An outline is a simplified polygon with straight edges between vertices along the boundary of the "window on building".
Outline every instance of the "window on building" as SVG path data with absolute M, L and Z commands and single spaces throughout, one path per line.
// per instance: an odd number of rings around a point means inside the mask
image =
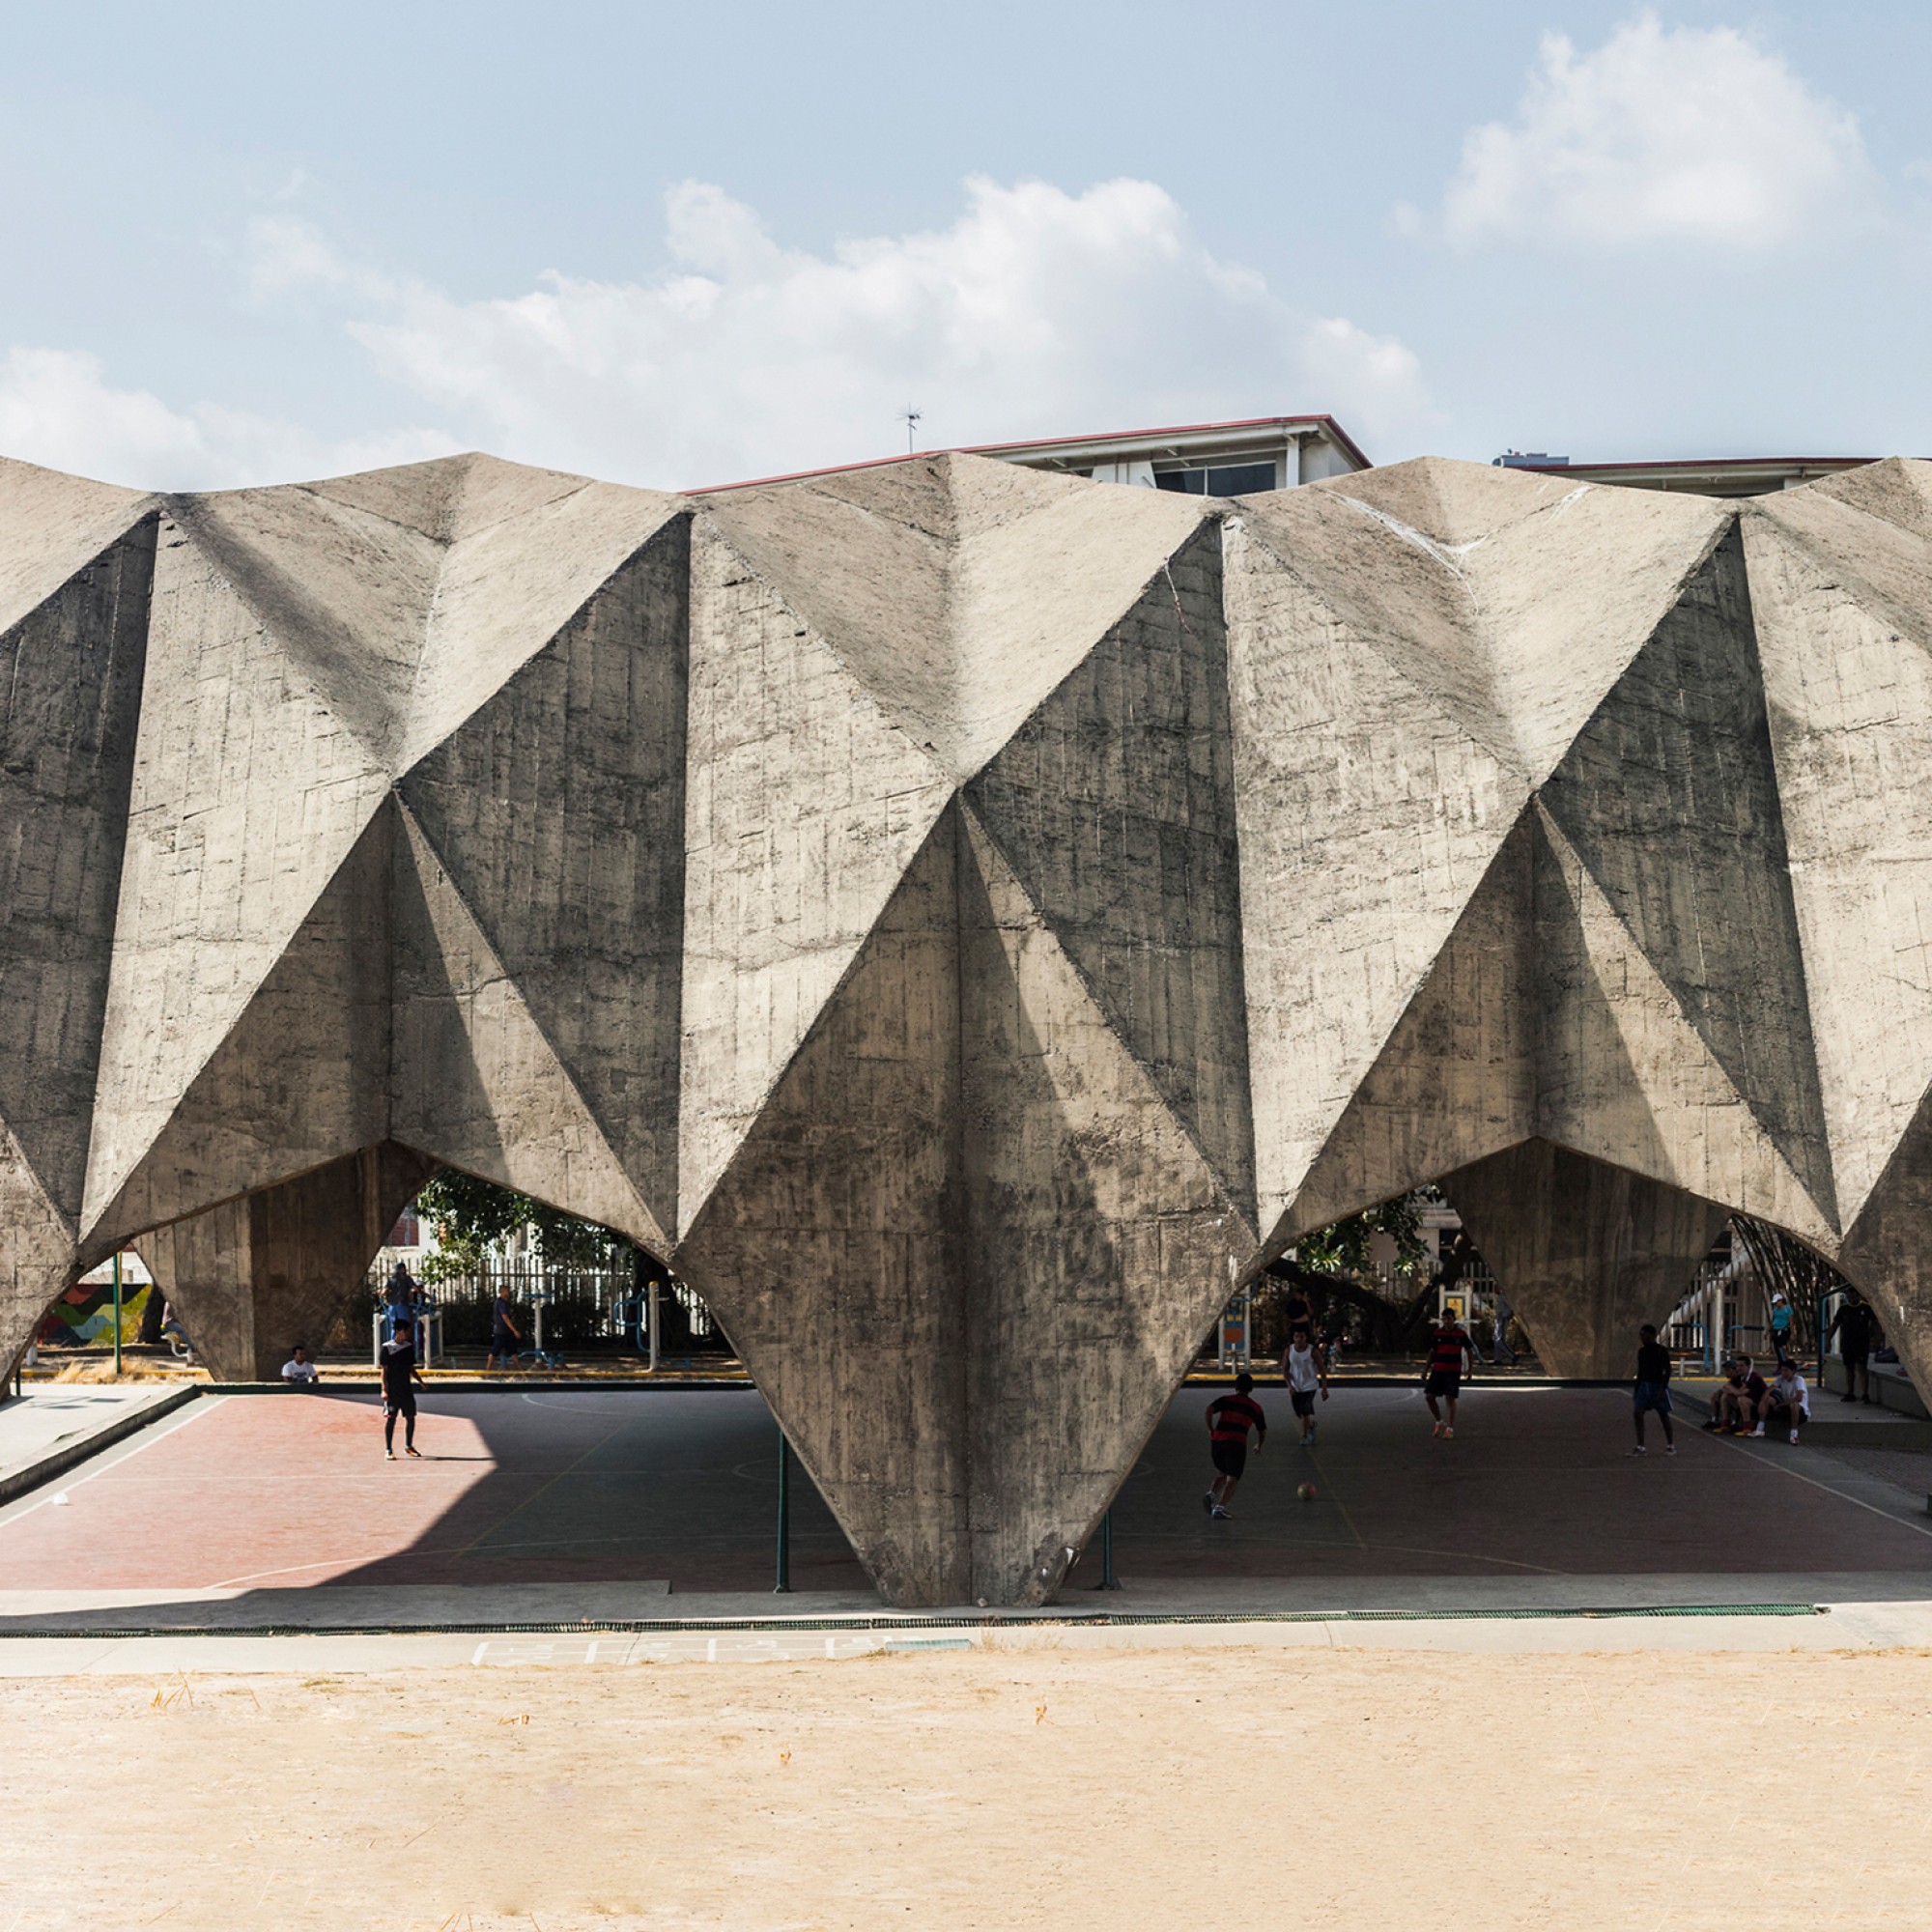
M 1156 469 L 1154 481 L 1160 490 L 1217 497 L 1227 497 L 1271 491 L 1276 488 L 1276 465 L 1271 461 L 1264 462 Z
M 390 1233 L 386 1245 L 393 1248 L 413 1248 L 421 1245 L 421 1232 L 418 1217 L 412 1206 L 402 1212 Z

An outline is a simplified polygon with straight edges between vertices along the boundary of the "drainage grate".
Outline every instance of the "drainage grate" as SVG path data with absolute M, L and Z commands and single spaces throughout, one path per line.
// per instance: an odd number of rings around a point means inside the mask
M 1681 1618 L 1794 1617 L 1829 1614 L 1829 1606 L 1797 1602 L 1743 1605 L 1215 1612 L 1122 1612 L 1021 1613 L 997 1617 L 979 1615 L 860 1615 L 828 1619 L 768 1617 L 573 1621 L 475 1621 L 402 1624 L 211 1626 L 160 1624 L 53 1629 L 0 1628 L 0 1639 L 64 1637 L 115 1640 L 159 1637 L 330 1637 L 425 1634 L 497 1635 L 602 1635 L 698 1634 L 818 1633 L 971 1630 L 986 1633 L 1009 1629 L 1085 1629 L 1144 1626 L 1224 1626 L 1365 1622 Z

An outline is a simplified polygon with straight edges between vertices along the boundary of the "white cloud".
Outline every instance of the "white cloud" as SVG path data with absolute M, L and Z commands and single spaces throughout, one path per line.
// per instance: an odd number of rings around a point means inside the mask
M 1366 435 L 1413 433 L 1442 420 L 1424 388 L 1418 356 L 1396 337 L 1373 335 L 1343 316 L 1317 320 L 1301 330 L 1298 360 L 1312 390 L 1325 399 L 1321 407 L 1345 419 L 1345 426 L 1359 423 Z
M 1154 184 L 1120 179 L 1074 195 L 1041 182 L 1008 186 L 976 178 L 957 220 L 939 230 L 842 242 L 825 255 L 782 246 L 753 211 L 711 185 L 686 182 L 666 198 L 668 271 L 647 282 L 611 282 L 550 272 L 528 294 L 466 301 L 416 282 L 384 282 L 346 263 L 325 240 L 278 221 L 258 230 L 258 289 L 351 291 L 378 312 L 349 326 L 382 369 L 481 444 L 514 458 L 654 485 L 692 486 L 890 453 L 900 410 L 923 410 L 922 440 L 934 446 L 1229 416 L 1330 410 L 1366 439 L 1407 436 L 1432 420 L 1413 355 L 1341 320 L 1316 321 L 1276 296 L 1257 272 L 1207 250 L 1173 199 Z
M 1618 27 L 1600 49 L 1580 57 L 1567 37 L 1547 36 L 1513 124 L 1492 123 L 1472 129 L 1443 201 L 1440 229 L 1451 242 L 1467 244 L 1492 238 L 1617 244 L 1668 239 L 1751 249 L 1790 240 L 1858 209 L 1871 192 L 1871 173 L 1855 117 L 1808 88 L 1782 59 L 1730 28 L 1666 28 L 1647 10 Z M 1398 210 L 1398 223 L 1412 230 L 1420 224 L 1412 210 Z
M 163 489 L 224 487 L 347 471 L 446 453 L 457 446 L 440 433 L 412 429 L 360 440 L 333 440 L 313 437 L 291 425 L 208 403 L 178 412 L 150 391 L 110 386 L 99 359 L 83 352 L 17 346 L 0 356 L 0 452 L 16 459 L 136 487 Z

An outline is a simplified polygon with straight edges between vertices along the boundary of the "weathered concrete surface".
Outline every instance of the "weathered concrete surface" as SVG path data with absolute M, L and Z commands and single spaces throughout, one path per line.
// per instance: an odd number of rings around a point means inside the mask
M 141 1253 L 162 1293 L 174 1304 L 193 1341 L 197 1355 L 217 1381 L 274 1380 L 296 1341 L 316 1350 L 390 1232 L 399 1212 L 436 1170 L 437 1163 L 406 1148 L 385 1144 L 153 1231 L 142 1237 Z
M 619 1228 L 688 1273 L 711 1300 L 884 1590 L 902 1602 L 1050 1596 L 1229 1289 L 1303 1231 L 1444 1176 L 1553 1362 L 1620 1369 L 1634 1321 L 1661 1312 L 1724 1209 L 1759 1214 L 1845 1261 L 1932 1387 L 1932 468 L 1891 462 L 1750 505 L 1604 489 L 1430 460 L 1224 504 L 941 457 L 685 500 L 468 457 L 312 485 L 158 500 L 0 465 L 0 1355 L 83 1261 L 141 1235 L 226 1373 L 248 1373 L 325 1319 L 416 1162 L 455 1164 Z
M 141 697 L 156 536 L 152 498 L 0 461 L 0 1371 L 9 1374 L 43 1312 L 77 1268 L 85 1172 Z
M 1688 1291 L 1694 1273 L 1728 1219 L 1722 1207 L 1536 1139 L 1442 1177 L 1439 1184 L 1510 1298 L 1548 1372 L 1568 1378 L 1630 1375 L 1641 1323 L 1661 1323 Z

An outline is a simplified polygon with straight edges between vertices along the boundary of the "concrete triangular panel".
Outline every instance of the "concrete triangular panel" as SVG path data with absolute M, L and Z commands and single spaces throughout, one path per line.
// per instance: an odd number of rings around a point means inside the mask
M 891 1601 L 933 1604 L 971 1601 L 966 1547 L 964 1246 L 957 1212 L 960 1071 L 954 826 L 949 817 L 935 827 L 884 908 L 838 990 L 821 1011 L 680 1246 L 676 1264 L 715 1310 L 857 1551 Z M 834 1217 L 800 1213 L 800 1151 L 807 1149 L 813 1195 L 841 1203 Z
M 8 630 L 56 594 L 61 587 L 150 514 L 156 499 L 150 494 L 98 483 L 0 456 L 0 630 Z
M 838 656 L 702 521 L 693 530 L 688 725 L 679 1223 L 688 1229 L 945 808 L 952 788 L 933 761 L 852 677 Z
M 310 483 L 303 486 L 318 496 L 399 523 L 444 546 L 460 542 L 501 521 L 527 514 L 590 486 L 585 478 L 511 463 L 472 451 L 461 455 Z
M 10 1378 L 15 1361 L 36 1333 L 50 1304 L 73 1277 L 79 1263 L 71 1216 L 62 1211 L 49 1198 L 5 1124 L 0 1122 L 0 1381 Z
M 1421 459 L 1356 476 L 1334 478 L 1252 508 L 1293 531 L 1294 560 L 1336 598 L 1387 614 L 1363 628 L 1396 649 L 1406 622 L 1415 627 L 1407 648 L 1457 657 L 1441 674 L 1466 716 L 1475 692 L 1495 722 L 1475 733 L 1487 744 L 1506 739 L 1511 762 L 1541 783 L 1728 526 L 1732 512 L 1707 499 L 1583 485 L 1440 459 Z M 1384 534 L 1365 570 L 1360 536 L 1349 537 L 1334 511 L 1338 503 L 1379 525 Z
M 1814 1200 L 1683 1011 L 1683 1008 L 1553 818 L 1540 809 L 1536 915 L 1543 1001 L 1538 1055 L 1540 1132 L 1552 1142 L 1709 1200 L 1723 1201 L 1828 1246 L 1837 1234 L 1828 1206 Z
M 1165 582 L 1167 562 L 1196 534 L 1203 513 L 1200 500 L 1178 493 L 1133 489 L 1048 475 L 988 458 L 952 456 L 950 473 L 958 524 L 958 544 L 952 570 L 952 621 L 956 662 L 955 722 L 946 746 L 951 768 L 961 780 L 980 770 L 1156 581 Z
M 1932 545 L 1821 496 L 1803 507 L 1780 500 L 1746 519 L 1745 536 L 1790 878 L 1839 1210 L 1846 1224 L 1856 1219 L 1932 1079 Z M 1859 572 L 1889 579 L 1889 596 L 1881 606 L 1847 564 L 1855 559 Z M 1918 622 L 1907 629 L 1901 608 L 1911 606 Z
M 1566 1378 L 1607 1378 L 1628 1374 L 1641 1323 L 1661 1324 L 1686 1293 L 1726 1222 L 1726 1209 L 1707 1200 L 1537 1139 L 1441 1177 L 1441 1187 L 1530 1336 L 1545 1372 Z
M 1847 469 L 1804 487 L 1814 498 L 1831 500 L 1890 525 L 1922 544 L 1932 545 L 1932 460 L 1891 458 Z M 1797 492 L 1785 492 L 1767 506 L 1778 512 L 1794 511 L 1802 522 L 1811 513 L 1802 505 Z
M 156 566 L 146 675 L 100 1057 L 86 1196 L 89 1220 L 119 1193 L 200 1071 L 227 1037 L 387 796 L 388 779 L 358 732 L 347 728 L 210 556 L 163 519 Z
M 1060 942 L 970 809 L 961 804 L 960 972 L 973 1565 L 976 1595 L 1017 1604 L 1050 1598 L 1159 1416 L 1254 1243 L 1254 1231 L 1092 996 Z
M 32 611 L 0 633 L 0 1118 L 46 1193 L 71 1224 L 80 1213 L 137 729 L 156 535 L 152 515 L 101 551 Z
M 1529 782 L 1506 719 L 1500 714 L 1466 575 L 1440 546 L 1351 497 L 1308 488 L 1244 501 L 1229 526 L 1231 547 L 1246 546 L 1273 580 L 1283 637 L 1346 638 L 1354 651 L 1373 651 L 1388 672 L 1412 688 L 1410 701 L 1456 728 L 1527 791 Z
M 376 762 L 391 763 L 390 748 L 415 678 L 443 557 L 442 547 L 412 528 L 296 485 L 182 499 L 172 506 L 177 520 L 342 725 L 355 731 Z
M 1217 528 L 1202 530 L 966 788 L 976 817 L 1018 877 L 1111 1023 L 1246 1214 L 1255 1214 L 1245 1010 L 1241 974 L 1241 913 Z
M 1577 740 L 1542 793 L 1546 809 L 1758 1123 L 1829 1220 L 1833 1217 L 1831 1167 L 1808 1020 L 1805 984 L 1740 538 L 1733 529 L 1689 584 Z
M 1310 594 L 1303 574 L 1233 524 L 1225 533 L 1225 573 L 1257 1183 L 1262 1224 L 1272 1225 L 1293 1200 L 1363 1078 L 1421 986 L 1530 796 L 1526 780 L 1465 730 L 1445 705 Z
M 1115 493 L 986 459 L 951 454 L 704 499 L 720 529 L 790 607 L 800 613 L 911 738 L 961 781 L 980 767 L 1139 597 L 1150 579 L 1199 526 L 1201 506 L 1186 497 L 1152 492 Z
M 506 482 L 488 503 L 494 513 L 486 521 L 454 523 L 459 534 L 443 562 L 421 650 L 419 667 L 397 735 L 393 769 L 406 771 L 456 728 L 575 617 L 617 570 L 683 511 L 680 499 L 661 493 L 591 483 L 553 497 L 536 490 L 531 505 L 507 514 L 520 500 Z
M 956 664 L 952 630 L 950 574 L 956 528 L 946 458 L 929 458 L 771 486 L 724 492 L 702 499 L 705 514 L 742 558 L 822 639 L 855 681 L 868 691 L 910 738 L 943 760 L 956 703 Z
M 401 807 L 394 873 L 395 975 L 390 1114 L 393 1139 L 440 1161 L 622 1233 L 661 1256 L 668 1251 L 668 1234 L 635 1187 L 508 972 L 457 890 L 447 867 L 407 809 Z
M 1932 1388 L 1932 1248 L 1925 1236 L 1932 1223 L 1932 1088 L 1928 1088 L 1910 1117 L 1887 1163 L 1865 1196 L 1857 1221 L 1849 1228 L 1837 1257 L 1839 1265 L 1863 1291 L 1922 1399 Z
M 675 1222 L 683 872 L 666 859 L 683 846 L 689 521 L 673 520 L 615 572 L 551 641 L 403 780 L 399 791 L 644 1199 L 667 1228 Z
M 391 975 L 389 903 L 395 814 L 387 807 L 378 811 L 111 1202 L 103 1202 L 91 1216 L 91 1236 L 112 1240 L 199 1210 L 215 1202 L 274 1184 L 378 1143 L 387 1137 Z
M 1505 842 L 1379 1056 L 1366 1074 L 1281 1222 L 1266 1234 L 1264 1247 L 1277 1250 L 1317 1229 L 1521 1141 L 1534 1132 L 1537 1115 L 1537 960 L 1533 909 L 1537 838 L 1534 814 L 1527 811 Z

